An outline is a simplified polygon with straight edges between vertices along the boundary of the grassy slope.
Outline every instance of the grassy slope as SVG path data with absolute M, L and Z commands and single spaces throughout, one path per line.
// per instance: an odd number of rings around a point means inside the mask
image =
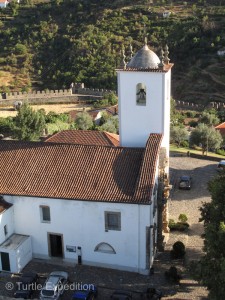
M 31 87 L 44 88 L 57 88 L 68 87 L 72 81 L 78 82 L 83 81 L 88 87 L 111 88 L 116 88 L 116 76 L 114 69 L 119 65 L 121 58 L 120 50 L 123 44 L 127 54 L 129 50 L 129 45 L 131 41 L 135 52 L 143 43 L 143 24 L 146 24 L 150 44 L 159 54 L 159 47 L 167 42 L 170 47 L 170 60 L 175 63 L 173 70 L 173 96 L 178 99 L 205 103 L 212 100 L 225 101 L 225 77 L 223 73 L 225 66 L 225 60 L 218 57 L 215 52 L 225 45 L 225 6 L 215 6 L 207 4 L 198 4 L 204 1 L 187 1 L 185 6 L 183 1 L 165 2 L 161 5 L 159 0 L 153 6 L 145 1 L 123 1 L 113 1 L 109 2 L 97 0 L 84 1 L 72 0 L 64 0 L 63 2 L 57 1 L 48 2 L 34 1 L 34 7 L 21 6 L 17 15 L 13 18 L 9 9 L 0 15 L 2 26 L 0 36 L 3 41 L 0 46 L 0 67 L 10 79 L 1 77 L 1 83 L 3 90 L 7 85 L 12 91 Z M 26 46 L 27 53 L 17 53 L 16 48 L 18 43 Z M 169 10 L 173 14 L 167 19 L 163 18 L 161 13 L 165 10 Z
M 191 151 L 190 152 L 198 155 L 202 155 L 202 151 L 200 150 L 193 149 L 180 147 L 179 148 L 175 145 L 171 144 L 170 147 L 170 152 L 173 153 L 183 154 L 187 154 L 187 151 Z M 220 159 L 224 159 L 224 156 L 208 151 L 210 152 L 207 153 L 207 157 L 212 157 Z M 206 155 L 203 156 L 206 157 Z

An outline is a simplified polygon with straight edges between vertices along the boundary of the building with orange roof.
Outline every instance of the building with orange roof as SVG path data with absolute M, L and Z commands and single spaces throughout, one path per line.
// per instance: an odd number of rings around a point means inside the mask
M 124 58 L 123 64 L 117 72 L 118 76 L 120 136 L 105 132 L 92 131 L 66 130 L 54 135 L 43 142 L 8 141 L 0 140 L 0 192 L 2 196 L 0 205 L 1 227 L 5 229 L 0 234 L 0 271 L 19 272 L 32 257 L 46 259 L 58 259 L 64 262 L 78 263 L 149 274 L 163 230 L 167 232 L 167 218 L 166 201 L 169 197 L 168 170 L 170 98 L 171 70 L 172 66 L 169 62 L 167 47 L 160 59 L 145 43 L 144 47 L 135 54 L 127 64 Z
M 222 137 L 225 137 L 225 122 L 224 122 L 220 124 L 215 127 L 215 129 L 219 131 L 221 133 Z

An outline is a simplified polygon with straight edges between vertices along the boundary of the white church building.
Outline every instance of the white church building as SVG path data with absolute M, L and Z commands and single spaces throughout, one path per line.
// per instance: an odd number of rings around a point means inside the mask
M 56 258 L 66 262 L 79 263 L 149 274 L 157 249 L 157 239 L 161 234 L 162 229 L 166 230 L 166 202 L 160 208 L 159 202 L 168 198 L 168 167 L 169 145 L 171 67 L 173 66 L 168 62 L 168 48 L 160 58 L 148 48 L 147 43 L 122 68 L 117 70 L 120 126 L 120 146 L 116 145 L 116 136 L 95 131 L 69 131 L 43 142 L 0 141 L 0 271 L 19 272 L 33 257 L 45 259 Z

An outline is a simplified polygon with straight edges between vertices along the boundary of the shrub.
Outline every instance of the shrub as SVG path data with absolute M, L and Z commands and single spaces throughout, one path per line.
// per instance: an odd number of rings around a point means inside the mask
M 183 258 L 186 252 L 185 251 L 185 245 L 180 241 L 178 241 L 174 243 L 173 248 L 171 251 L 171 257 L 175 259 L 182 258 Z
M 180 222 L 186 223 L 188 219 L 186 215 L 187 214 L 180 214 L 178 218 Z
M 15 53 L 18 54 L 26 54 L 27 53 L 27 49 L 25 45 L 18 43 L 15 45 Z
M 185 140 L 186 141 L 182 141 L 180 145 L 181 147 L 188 148 L 189 146 L 189 142 Z
M 216 150 L 216 152 L 217 154 L 225 156 L 225 150 L 221 149 L 220 149 Z
M 94 105 L 94 109 L 95 108 L 105 107 L 109 105 L 108 99 L 101 99 L 103 100 L 98 100 L 94 103 L 93 107 Z
M 169 219 L 169 226 L 172 226 L 176 224 L 177 223 L 173 220 L 175 219 Z
M 46 123 L 56 123 L 58 118 L 58 114 L 53 111 L 51 111 L 46 115 L 45 119 Z
M 189 225 L 188 223 L 176 222 L 178 223 L 170 224 L 169 223 L 169 227 L 171 231 L 184 231 L 188 229 Z
M 179 275 L 176 267 L 172 266 L 168 271 L 165 271 L 165 277 L 171 282 L 175 283 L 179 283 L 180 279 L 181 279 L 181 275 Z
M 198 124 L 198 122 L 193 120 L 189 122 L 189 126 L 192 127 L 196 127 Z
M 113 105 L 117 104 L 118 100 L 118 98 L 115 94 L 115 93 L 112 92 L 110 93 L 106 95 L 105 94 L 105 98 L 109 101 L 107 102 L 111 105 Z
M 184 214 L 180 214 L 178 218 L 179 220 L 179 222 L 176 222 L 172 219 L 169 220 L 169 225 L 168 225 L 171 231 L 176 231 L 174 230 L 181 231 L 186 231 L 184 230 L 188 229 L 189 225 L 187 222 L 188 219 L 186 215 Z

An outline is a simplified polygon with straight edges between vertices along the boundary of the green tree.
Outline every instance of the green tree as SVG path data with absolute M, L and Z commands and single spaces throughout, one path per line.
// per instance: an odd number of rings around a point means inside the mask
M 76 124 L 78 129 L 83 130 L 87 130 L 92 128 L 93 126 L 93 122 L 92 118 L 88 113 L 84 111 L 85 112 L 81 112 L 77 114 L 75 121 Z
M 117 133 L 117 131 L 115 125 L 111 122 L 106 122 L 106 123 L 99 127 L 97 128 L 101 131 L 104 131 L 112 133 Z
M 224 245 L 225 237 L 225 191 L 225 174 L 221 174 L 209 182 L 208 188 L 212 198 L 212 201 L 209 203 L 204 203 L 200 209 L 201 213 L 200 221 L 203 221 L 205 230 L 204 237 L 204 249 L 205 255 L 201 258 L 196 271 L 197 278 L 201 280 L 203 284 L 207 286 L 209 290 L 209 299 L 225 299 L 225 249 Z
M 112 105 L 114 105 L 118 103 L 118 98 L 114 92 L 110 92 L 112 93 L 109 93 L 105 95 L 104 94 L 104 99 L 107 99 L 109 104 Z
M 19 6 L 18 2 L 15 0 L 11 1 L 9 4 L 10 9 L 11 7 L 12 15 L 15 16 L 18 14 Z
M 172 97 L 171 99 L 171 103 L 170 101 L 171 106 L 170 113 L 170 121 L 172 126 L 177 126 L 179 124 L 183 124 L 184 116 L 177 110 L 176 109 L 176 103 L 174 99 Z
M 113 116 L 109 118 L 108 118 L 106 122 L 101 126 L 98 127 L 98 130 L 105 131 L 112 133 L 117 133 L 118 135 L 119 131 L 119 121 L 118 116 Z
M 203 123 L 209 125 L 218 125 L 220 122 L 219 118 L 217 116 L 216 111 L 214 112 L 213 110 L 212 112 L 208 111 L 203 111 L 203 113 L 200 119 L 200 123 Z
M 4 136 L 8 136 L 12 134 L 13 122 L 13 121 L 12 117 L 9 117 L 5 118 L 0 118 L 0 134 L 3 134 Z
M 15 53 L 18 54 L 26 54 L 27 52 L 27 47 L 24 45 L 20 43 L 17 43 L 15 46 Z
M 177 126 L 171 126 L 170 133 L 170 140 L 172 143 L 176 143 L 179 148 L 181 144 L 181 143 L 188 140 L 188 132 L 186 128 Z
M 99 126 L 100 124 L 100 126 L 106 123 L 110 117 L 108 113 L 105 111 L 103 111 L 101 117 Z
M 204 155 L 205 151 L 207 155 L 208 148 L 209 149 L 218 149 L 221 145 L 223 141 L 222 137 L 219 131 L 218 131 L 213 127 L 208 127 L 206 124 L 200 123 L 192 132 L 190 136 L 190 144 L 193 145 L 201 145 L 203 154 Z
M 14 125 L 13 136 L 18 139 L 21 140 L 38 140 L 42 134 L 45 127 L 45 117 L 43 112 L 39 111 L 35 112 L 29 105 L 25 103 L 22 106 L 19 110 L 14 120 Z

